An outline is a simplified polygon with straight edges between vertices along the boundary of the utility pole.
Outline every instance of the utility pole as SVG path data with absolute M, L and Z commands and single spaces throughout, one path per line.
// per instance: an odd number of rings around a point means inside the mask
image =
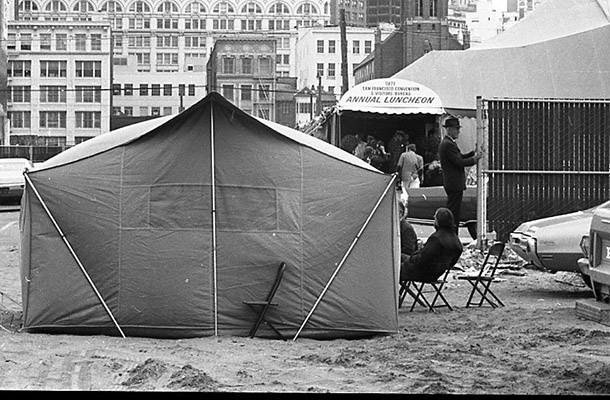
M 178 89 L 179 99 L 180 97 L 179 112 L 180 112 L 184 111 L 183 98 L 185 94 L 185 85 L 183 84 L 179 84 Z
M 345 10 L 344 8 L 340 8 L 340 25 L 341 47 L 341 55 L 342 61 L 341 65 L 342 83 L 342 88 L 341 93 L 343 94 L 349 89 L 348 70 L 347 47 L 346 29 Z
M 316 110 L 316 114 L 321 114 L 322 110 L 322 78 L 320 74 L 319 73 L 317 77 L 318 79 L 317 99 Z
M 310 120 L 313 120 L 314 112 L 314 103 L 313 99 L 315 87 L 314 88 L 313 84 L 310 90 Z

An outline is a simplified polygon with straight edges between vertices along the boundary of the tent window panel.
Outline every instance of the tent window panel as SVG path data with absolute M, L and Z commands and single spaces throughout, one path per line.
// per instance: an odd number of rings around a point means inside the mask
M 278 229 L 278 216 L 277 207 L 278 201 L 275 189 L 267 188 L 237 187 L 220 186 L 216 188 L 218 192 L 217 207 L 217 218 L 218 228 L 222 230 L 255 231 L 273 231 Z
M 124 228 L 148 228 L 149 226 L 148 215 L 149 187 L 124 187 L 122 193 L 121 216 L 121 226 Z
M 298 232 L 300 228 L 301 211 L 300 204 L 300 192 L 296 191 L 278 190 L 278 227 L 280 231 Z
M 203 229 L 208 230 L 212 228 L 211 217 L 211 194 L 209 185 L 184 185 L 177 184 L 173 185 L 168 185 L 150 186 L 150 192 L 149 211 L 151 228 L 172 229 Z

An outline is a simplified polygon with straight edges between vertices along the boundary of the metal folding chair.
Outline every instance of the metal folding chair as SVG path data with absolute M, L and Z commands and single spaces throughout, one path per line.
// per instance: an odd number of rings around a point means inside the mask
M 451 268 L 448 268 L 441 278 L 433 282 L 407 281 L 400 281 L 399 300 L 399 307 L 401 307 L 407 294 L 414 299 L 409 311 L 413 311 L 416 304 L 427 307 L 429 311 L 435 311 L 435 308 L 447 307 L 452 311 L 454 310 L 442 293 L 442 290 L 447 280 Z M 424 296 L 424 289 L 425 285 L 429 285 L 433 288 L 435 295 L 431 302 Z M 443 304 L 435 305 L 438 299 L 442 300 Z
M 475 302 L 473 298 L 476 292 L 480 295 L 480 299 L 477 305 L 475 306 L 482 307 L 484 299 L 493 309 L 504 305 L 500 299 L 494 294 L 490 287 L 492 282 L 493 282 L 496 271 L 504 250 L 506 244 L 498 242 L 492 245 L 489 249 L 481 266 L 479 273 L 475 275 L 462 275 L 457 277 L 457 279 L 467 281 L 473 286 L 466 304 L 466 307 L 474 306 Z M 495 257 L 495 261 L 489 262 L 490 257 Z
M 273 284 L 265 300 L 261 301 L 243 301 L 243 303 L 250 307 L 254 311 L 258 313 L 257 319 L 249 332 L 249 337 L 253 338 L 261 325 L 264 321 L 282 340 L 287 340 L 266 318 L 267 311 L 272 307 L 276 307 L 278 303 L 272 303 L 272 301 L 280 284 L 286 268 L 286 262 L 281 262 L 279 267 Z

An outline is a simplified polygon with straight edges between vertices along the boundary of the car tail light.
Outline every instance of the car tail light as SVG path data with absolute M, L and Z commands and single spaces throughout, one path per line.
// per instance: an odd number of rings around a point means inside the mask
M 590 250 L 590 238 L 588 235 L 584 235 L 581 240 L 580 245 L 581 251 L 582 249 L 583 255 L 587 258 L 589 258 Z

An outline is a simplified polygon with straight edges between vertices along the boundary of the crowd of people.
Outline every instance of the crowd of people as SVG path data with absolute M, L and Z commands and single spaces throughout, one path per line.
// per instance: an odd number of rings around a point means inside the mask
M 437 209 L 434 216 L 435 232 L 429 237 L 423 246 L 418 245 L 414 229 L 406 220 L 407 211 L 401 212 L 400 226 L 401 232 L 401 281 L 410 280 L 426 282 L 433 282 L 437 279 L 458 260 L 462 252 L 462 245 L 458 236 L 461 204 L 466 184 L 465 167 L 475 165 L 482 156 L 476 152 L 461 153 L 456 143 L 461 127 L 457 118 L 450 117 L 446 119 L 443 126 L 447 134 L 441 139 L 435 130 L 429 131 L 423 143 L 422 155 L 418 153 L 416 145 L 411 142 L 409 134 L 398 129 L 389 141 L 387 151 L 383 142 L 370 135 L 365 138 L 360 135 L 349 135 L 344 138 L 341 147 L 385 173 L 397 173 L 400 187 L 405 194 L 407 188 L 417 188 L 425 182 L 425 186 L 443 186 L 447 197 L 447 206 Z

